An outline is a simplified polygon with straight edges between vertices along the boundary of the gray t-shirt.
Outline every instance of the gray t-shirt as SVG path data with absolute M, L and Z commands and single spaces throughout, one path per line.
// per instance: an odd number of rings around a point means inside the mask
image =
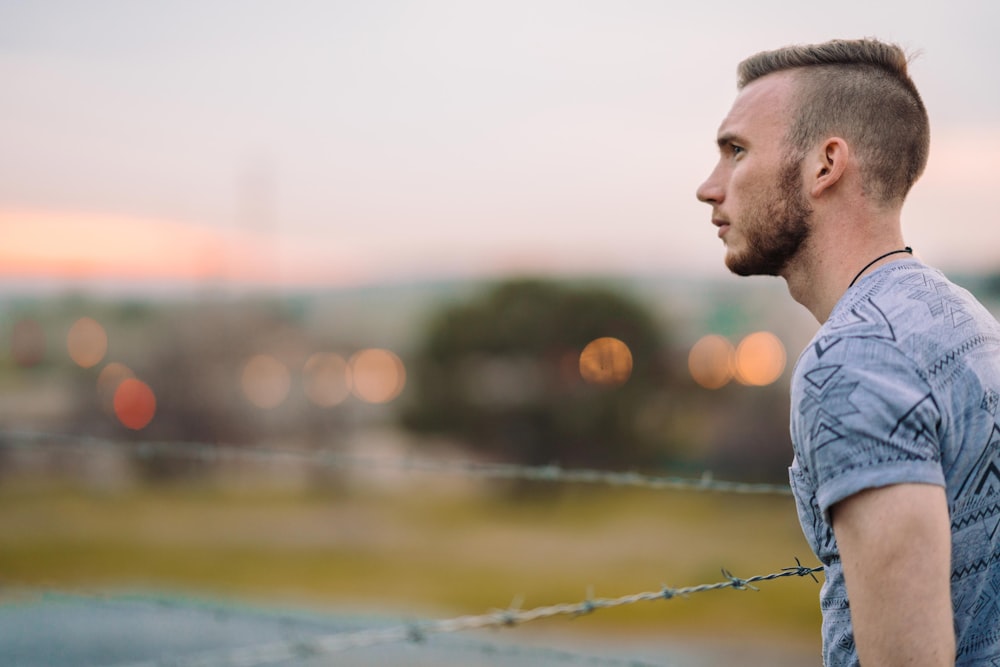
M 1000 386 L 1000 324 L 972 295 L 913 258 L 884 265 L 848 290 L 798 360 L 792 383 L 791 433 L 795 454 L 789 475 L 805 537 L 826 570 L 821 595 L 824 664 L 829 667 L 858 665 L 848 601 L 839 554 L 829 518 L 830 506 L 864 489 L 913 482 L 945 486 L 952 528 L 952 592 L 959 666 L 1000 665 Z

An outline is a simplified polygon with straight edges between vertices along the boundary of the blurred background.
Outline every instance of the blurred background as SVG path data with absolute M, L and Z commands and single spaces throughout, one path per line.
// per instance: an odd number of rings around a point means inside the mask
M 261 636 L 246 610 L 308 609 L 357 621 L 479 613 L 524 595 L 526 607 L 648 590 L 718 581 L 721 566 L 748 576 L 811 560 L 789 497 L 691 493 L 462 475 L 449 465 L 511 464 L 784 484 L 790 456 L 787 397 L 790 369 L 818 325 L 776 279 L 730 277 L 707 208 L 693 194 L 716 160 L 715 131 L 735 95 L 735 63 L 758 50 L 837 37 L 879 36 L 916 54 L 910 69 L 932 117 L 931 163 L 904 210 L 905 239 L 916 251 L 1000 313 L 1000 225 L 994 224 L 990 160 L 1000 149 L 1000 89 L 991 83 L 1000 6 L 967 0 L 914 11 L 904 2 L 841 2 L 835 12 L 788 2 L 689 4 L 590 1 L 150 2 L 0 2 L 0 593 L 15 664 L 111 664 L 226 644 L 219 631 L 179 648 L 163 636 L 190 633 L 195 598 L 222 601 L 210 618 L 235 618 L 246 631 L 229 644 L 249 644 Z M 593 660 L 643 652 L 656 664 L 713 664 L 731 646 L 762 664 L 807 664 L 818 651 L 818 587 L 807 579 L 774 582 L 758 594 L 728 593 L 613 611 L 510 636 L 518 647 L 571 645 Z M 468 653 L 374 650 L 356 664 L 468 664 Z M 138 592 L 146 608 L 96 611 L 97 599 Z M 163 631 L 146 635 L 121 629 L 138 614 Z

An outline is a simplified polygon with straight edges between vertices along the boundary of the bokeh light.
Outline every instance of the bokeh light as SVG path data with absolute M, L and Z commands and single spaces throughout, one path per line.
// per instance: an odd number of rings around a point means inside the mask
M 358 352 L 352 356 L 349 362 L 351 381 L 351 391 L 360 399 L 369 403 L 387 403 L 396 398 L 402 391 L 405 385 L 406 377 L 405 367 L 399 357 L 389 350 L 376 348 L 370 348 Z
M 785 368 L 786 360 L 786 354 L 784 346 L 778 337 L 769 331 L 760 331 L 747 335 L 738 345 L 735 355 L 735 376 L 740 383 L 755 386 L 765 386 L 773 383 L 780 377 Z
M 122 381 L 135 377 L 133 371 L 124 364 L 117 362 L 113 362 L 104 366 L 97 378 L 96 385 L 99 402 L 102 409 L 111 416 L 115 414 L 114 402 L 116 393 Z
M 16 322 L 12 328 L 10 344 L 11 357 L 16 365 L 25 368 L 37 365 L 44 359 L 46 348 L 45 334 L 40 324 L 34 320 L 27 317 Z
M 121 423 L 128 428 L 134 430 L 139 430 L 148 425 L 155 415 L 156 407 L 156 401 L 154 393 L 146 383 L 134 378 L 126 378 L 120 382 L 115 392 L 113 404 L 115 414 Z
M 708 334 L 697 341 L 692 347 L 689 353 L 688 362 L 689 370 L 693 379 L 700 385 L 708 389 L 718 389 L 728 384 L 733 377 L 735 351 L 732 344 L 724 337 L 716 334 Z
M 626 344 L 618 339 L 610 337 L 603 337 L 591 341 L 581 352 L 579 360 L 579 371 L 584 380 L 588 383 L 607 387 L 615 387 L 623 385 L 630 377 L 633 367 L 633 358 L 630 350 Z
M 351 386 L 349 370 L 347 362 L 342 356 L 334 353 L 317 353 L 310 356 L 307 360 L 304 367 L 304 390 L 310 401 L 321 407 L 332 407 L 340 404 L 346 399 L 350 392 Z
M 291 383 L 290 373 L 286 365 L 279 360 L 269 355 L 260 354 L 254 356 L 248 360 L 244 367 L 241 379 L 241 387 L 246 398 L 255 406 L 264 409 L 274 408 L 283 403 L 289 394 Z
M 74 322 L 69 331 L 67 337 L 67 349 L 72 360 L 82 368 L 91 368 L 101 362 L 107 352 L 108 340 L 106 332 L 103 326 L 92 318 L 83 317 Z

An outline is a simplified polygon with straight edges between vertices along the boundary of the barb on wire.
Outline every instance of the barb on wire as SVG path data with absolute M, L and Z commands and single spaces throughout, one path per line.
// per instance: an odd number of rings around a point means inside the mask
M 676 589 L 663 588 L 659 591 L 644 592 L 613 598 L 594 598 L 590 596 L 581 603 L 565 603 L 520 610 L 515 602 L 511 608 L 480 615 L 469 615 L 449 619 L 354 632 L 339 633 L 279 642 L 227 651 L 215 651 L 185 658 L 135 663 L 126 667 L 213 667 L 221 664 L 230 667 L 253 667 L 298 658 L 304 653 L 310 656 L 325 655 L 353 649 L 391 643 L 424 641 L 431 635 L 477 629 L 511 627 L 538 620 L 563 615 L 572 617 L 645 601 L 666 600 L 698 593 L 729 588 L 736 590 L 759 590 L 752 584 L 792 576 L 813 576 L 821 567 L 804 567 L 796 557 L 797 566 L 765 575 L 757 575 L 744 579 L 736 577 L 726 570 L 721 570 L 726 581 Z
M 316 450 L 270 449 L 255 447 L 183 442 L 145 442 L 131 443 L 80 435 L 24 432 L 0 432 L 0 447 L 13 447 L 40 444 L 51 447 L 83 447 L 104 446 L 133 451 L 140 456 L 182 458 L 208 462 L 231 461 L 248 461 L 262 463 L 301 462 L 321 467 L 346 469 L 359 468 L 462 475 L 496 479 L 567 483 L 598 484 L 622 487 L 636 487 L 648 489 L 774 495 L 791 495 L 790 486 L 784 485 L 716 480 L 709 471 L 697 479 L 586 469 L 568 469 L 556 465 L 530 466 L 515 464 L 406 458 L 387 460 L 349 455 L 324 449 Z

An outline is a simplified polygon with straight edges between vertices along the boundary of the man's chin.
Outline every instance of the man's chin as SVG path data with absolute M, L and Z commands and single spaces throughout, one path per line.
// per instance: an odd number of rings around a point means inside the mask
M 734 274 L 742 277 L 766 275 L 769 276 L 779 276 L 781 267 L 768 265 L 759 261 L 755 262 L 744 256 L 731 254 L 727 254 L 725 260 L 726 267 Z
M 755 274 L 748 265 L 744 258 L 731 252 L 727 252 L 724 262 L 727 268 L 734 274 L 740 276 L 750 276 Z

